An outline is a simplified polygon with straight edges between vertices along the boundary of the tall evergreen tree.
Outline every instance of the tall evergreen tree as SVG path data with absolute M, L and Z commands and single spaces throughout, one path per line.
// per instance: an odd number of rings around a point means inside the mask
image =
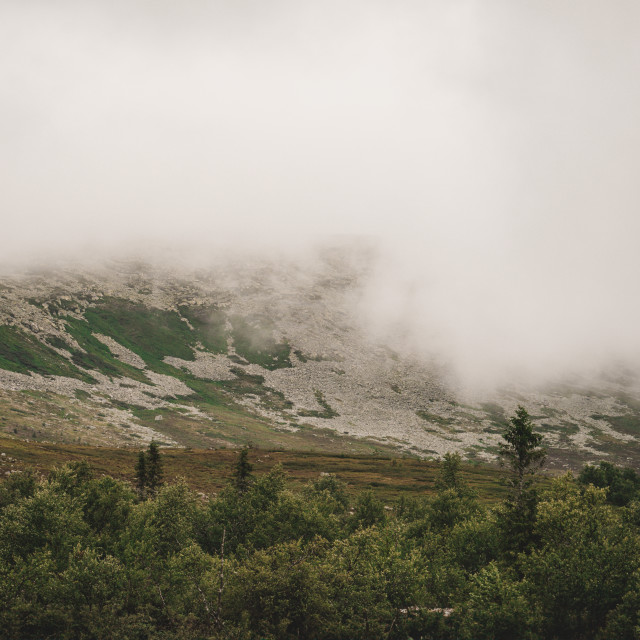
M 234 477 L 234 484 L 239 493 L 244 493 L 249 487 L 252 481 L 251 473 L 253 468 L 248 459 L 248 447 L 244 447 L 240 452 L 235 468 Z
M 509 483 L 513 491 L 513 497 L 517 503 L 523 498 L 526 491 L 531 485 L 533 476 L 542 466 L 546 458 L 546 449 L 541 446 L 543 437 L 533 432 L 533 424 L 530 416 L 525 408 L 519 405 L 514 416 L 510 418 L 508 427 L 502 435 L 505 442 L 500 445 L 500 455 L 511 469 L 511 476 Z
M 546 458 L 546 450 L 542 445 L 542 435 L 534 433 L 531 417 L 523 406 L 519 405 L 514 416 L 510 418 L 508 427 L 502 435 L 505 442 L 500 445 L 500 455 L 510 468 L 511 474 L 507 482 L 511 489 L 510 495 L 503 504 L 498 516 L 498 526 L 501 531 L 503 550 L 509 555 L 516 555 L 536 545 L 535 523 L 537 515 L 538 496 L 536 490 L 532 486 L 534 474 L 542 467 Z

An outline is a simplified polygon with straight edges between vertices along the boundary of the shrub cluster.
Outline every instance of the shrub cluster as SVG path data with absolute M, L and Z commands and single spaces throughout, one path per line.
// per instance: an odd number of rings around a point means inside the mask
M 548 491 L 491 507 L 483 506 L 461 480 L 456 456 L 446 458 L 435 497 L 384 504 L 368 491 L 350 497 L 335 476 L 323 475 L 298 492 L 290 490 L 281 467 L 254 478 L 245 459 L 236 472 L 244 477 L 210 499 L 195 494 L 183 483 L 169 484 L 143 499 L 126 484 L 108 477 L 94 477 L 85 463 L 70 464 L 40 479 L 30 472 L 14 474 L 0 484 L 0 627 L 4 639 L 166 639 L 417 639 L 636 639 L 640 625 L 640 509 L 637 501 L 620 508 L 607 503 L 606 489 L 576 483 L 569 474 L 556 480 Z

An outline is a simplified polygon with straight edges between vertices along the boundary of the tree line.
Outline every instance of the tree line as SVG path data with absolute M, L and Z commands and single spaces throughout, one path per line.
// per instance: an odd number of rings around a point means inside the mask
M 576 480 L 570 473 L 558 478 L 542 492 L 534 481 L 546 454 L 526 409 L 519 407 L 504 433 L 501 456 L 509 470 L 507 498 L 499 505 L 484 506 L 462 478 L 460 455 L 447 453 L 443 458 L 434 496 L 383 503 L 369 490 L 352 495 L 334 475 L 322 475 L 299 491 L 290 490 L 282 467 L 254 476 L 248 449 L 240 451 L 231 483 L 217 495 L 204 499 L 181 482 L 163 484 L 161 453 L 154 444 L 137 459 L 135 487 L 109 477 L 95 477 L 86 463 L 70 463 L 42 478 L 32 472 L 14 473 L 0 484 L 0 627 L 3 639 L 27 639 L 219 640 L 298 639 L 339 640 L 369 639 L 475 640 L 490 639 L 626 640 L 640 637 L 640 506 L 636 474 L 610 466 L 587 467 Z

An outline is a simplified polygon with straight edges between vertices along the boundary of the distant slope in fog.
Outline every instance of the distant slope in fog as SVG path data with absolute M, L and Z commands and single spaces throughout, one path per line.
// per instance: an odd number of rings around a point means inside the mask
M 480 396 L 457 388 L 441 364 L 421 360 L 389 341 L 372 340 L 358 321 L 358 299 L 368 272 L 367 252 L 326 250 L 307 262 L 281 261 L 228 262 L 207 268 L 164 267 L 140 262 L 114 262 L 94 268 L 70 267 L 8 274 L 0 278 L 0 431 L 27 439 L 134 447 L 153 438 L 172 445 L 216 448 L 250 441 L 261 446 L 344 452 L 398 451 L 428 457 L 457 449 L 469 458 L 492 458 L 506 420 L 518 403 L 525 404 L 546 438 L 555 465 L 570 465 L 605 456 L 624 464 L 639 465 L 640 399 L 638 379 L 627 372 L 591 385 L 576 381 L 545 389 L 509 388 Z

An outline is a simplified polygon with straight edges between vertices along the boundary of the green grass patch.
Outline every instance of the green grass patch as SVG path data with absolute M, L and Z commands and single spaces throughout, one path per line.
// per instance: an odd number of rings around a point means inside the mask
M 634 435 L 638 435 L 640 432 L 640 416 L 633 414 L 628 414 L 621 416 L 610 416 L 599 414 L 592 414 L 590 418 L 608 422 L 614 430 L 624 433 Z
M 73 318 L 67 321 L 67 331 L 85 351 L 74 349 L 69 346 L 65 347 L 72 353 L 72 359 L 75 364 L 85 369 L 96 370 L 110 377 L 127 377 L 148 384 L 152 384 L 142 371 L 117 359 L 111 352 L 108 347 L 94 336 L 92 332 L 93 327 L 87 322 Z
M 93 378 L 80 370 L 48 346 L 19 328 L 10 326 L 0 326 L 0 368 L 20 373 L 28 374 L 32 372 L 39 373 L 43 375 L 52 375 L 68 377 L 79 379 L 89 382 L 94 382 Z
M 182 402 L 187 401 L 193 404 L 200 404 L 212 406 L 225 406 L 228 402 L 220 389 L 219 385 L 215 382 L 189 377 L 184 377 L 183 381 L 187 387 L 191 389 L 195 395 L 193 396 L 181 396 L 177 401 Z
M 66 341 L 57 336 L 49 336 L 46 338 L 46 342 L 53 347 L 58 349 L 65 350 L 71 353 L 72 348 Z
M 155 371 L 175 375 L 176 369 L 162 362 L 165 356 L 170 356 L 190 361 L 194 360 L 193 348 L 197 339 L 196 335 L 181 318 L 177 312 L 148 307 L 117 298 L 104 298 L 100 304 L 87 310 L 85 317 L 92 331 L 109 336 L 138 355 Z

